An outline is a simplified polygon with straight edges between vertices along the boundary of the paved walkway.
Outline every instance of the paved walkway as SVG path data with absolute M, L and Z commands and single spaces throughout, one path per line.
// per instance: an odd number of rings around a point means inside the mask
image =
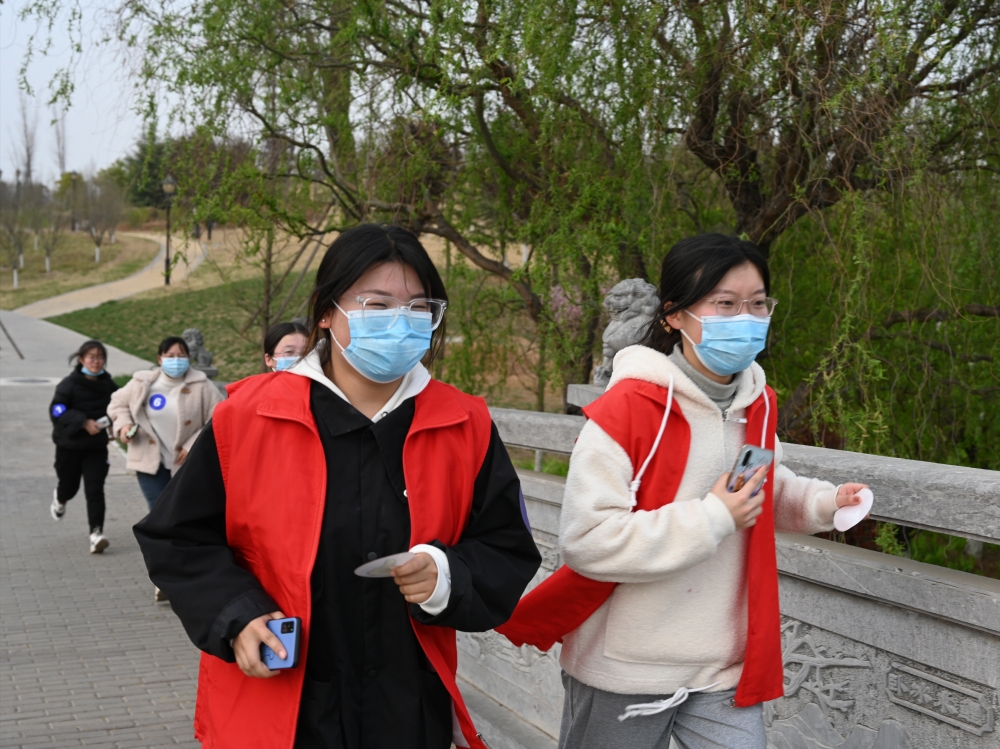
M 2 311 L 0 318 L 26 358 L 19 359 L 4 334 L 0 331 L 0 747 L 14 747 L 199 747 L 192 734 L 198 655 L 169 606 L 156 605 L 131 526 L 147 512 L 134 476 L 126 474 L 123 455 L 111 448 L 111 471 L 106 486 L 108 508 L 105 529 L 112 546 L 102 555 L 89 555 L 85 506 L 82 489 L 58 524 L 47 514 L 55 481 L 47 408 L 55 383 L 70 370 L 65 359 L 85 337 L 49 323 Z M 117 375 L 148 367 L 149 363 L 110 347 L 108 369 Z
M 76 290 L 20 307 L 15 311 L 21 314 L 40 319 L 98 306 L 104 302 L 123 299 L 144 291 L 162 287 L 164 283 L 163 269 L 164 265 L 165 245 L 161 235 L 122 232 L 121 235 L 151 240 L 159 245 L 160 251 L 154 260 L 143 269 L 129 277 Z M 180 263 L 174 266 L 171 276 L 172 283 L 179 283 L 192 274 L 206 257 L 205 245 L 196 240 L 189 241 L 185 249 L 183 244 L 175 240 L 171 243 L 173 252 L 180 246 L 187 255 L 188 263 Z

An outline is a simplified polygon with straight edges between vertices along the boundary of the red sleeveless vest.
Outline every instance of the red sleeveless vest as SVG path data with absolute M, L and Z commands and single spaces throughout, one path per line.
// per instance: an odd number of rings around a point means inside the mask
M 783 696 L 783 680 L 773 506 L 774 468 L 773 463 L 765 487 L 765 502 L 750 535 L 748 554 L 748 630 L 743 672 L 737 688 L 736 702 L 741 708 Z M 591 580 L 564 565 L 522 598 L 510 620 L 496 630 L 517 645 L 530 644 L 546 651 L 587 620 L 609 597 L 618 583 Z M 636 379 L 622 380 L 583 411 L 627 452 L 636 470 L 651 453 L 667 400 L 667 388 Z M 690 445 L 690 428 L 677 401 L 673 400 L 666 430 L 639 486 L 636 510 L 652 511 L 673 501 L 685 471 Z M 764 418 L 767 411 L 766 448 L 774 450 L 777 417 L 776 396 L 768 386 L 764 394 L 747 409 L 747 443 L 757 444 L 765 430 Z
M 299 666 L 269 680 L 245 677 L 236 665 L 202 653 L 194 730 L 206 749 L 292 749 L 311 634 L 311 573 L 317 552 L 326 497 L 327 463 L 310 405 L 310 379 L 281 372 L 252 377 L 230 386 L 230 398 L 218 405 L 212 420 L 227 496 L 226 533 L 237 563 L 252 572 L 286 615 L 301 617 L 304 626 Z M 491 434 L 491 418 L 484 402 L 433 379 L 415 399 L 415 414 L 402 451 L 411 521 L 411 546 L 437 539 L 450 547 L 459 541 L 471 509 L 474 482 L 487 453 Z M 410 619 L 418 641 L 451 695 L 456 716 L 469 748 L 484 749 L 456 684 L 457 656 L 455 629 L 423 625 Z

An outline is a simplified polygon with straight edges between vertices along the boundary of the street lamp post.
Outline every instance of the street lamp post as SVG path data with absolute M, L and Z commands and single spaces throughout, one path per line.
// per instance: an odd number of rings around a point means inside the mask
M 162 183 L 162 188 L 166 201 L 166 238 L 165 261 L 165 285 L 170 286 L 171 267 L 170 260 L 170 245 L 171 225 L 170 221 L 171 207 L 172 200 L 176 191 L 177 184 L 174 178 L 169 173 Z
M 70 174 L 72 186 L 72 190 L 71 223 L 71 231 L 75 232 L 77 229 L 77 218 L 76 214 L 77 202 L 77 184 L 79 175 L 75 170 Z

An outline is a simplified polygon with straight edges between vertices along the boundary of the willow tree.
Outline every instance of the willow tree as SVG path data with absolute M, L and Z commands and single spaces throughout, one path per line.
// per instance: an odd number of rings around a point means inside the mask
M 810 237 L 847 252 L 834 230 L 868 202 L 889 206 L 906 195 L 906 187 L 939 175 L 948 190 L 970 172 L 996 170 L 1000 12 L 996 0 L 847 0 L 755 2 L 724 0 L 433 0 L 332 0 L 194 3 L 123 0 L 118 16 L 119 38 L 140 58 L 141 90 L 154 115 L 199 127 L 221 139 L 239 133 L 254 141 L 259 163 L 268 143 L 284 142 L 288 157 L 276 179 L 295 200 L 275 201 L 268 213 L 283 230 L 304 237 L 358 221 L 393 220 L 448 241 L 476 270 L 504 284 L 530 324 L 514 332 L 533 339 L 539 393 L 551 368 L 563 383 L 588 379 L 597 342 L 603 290 L 622 277 L 655 278 L 659 258 L 675 238 L 714 227 L 746 235 L 782 263 L 782 246 L 806 259 L 814 249 L 783 239 L 806 218 Z M 824 348 L 812 352 L 790 420 L 811 418 L 810 402 L 845 341 L 829 334 L 835 327 L 813 332 Z M 896 293 L 890 314 L 913 315 L 945 303 Z M 864 334 L 881 311 L 869 310 L 848 339 L 872 343 Z M 831 306 L 839 307 L 855 287 L 837 286 Z M 204 190 L 203 199 L 219 201 L 219 190 Z M 53 0 L 33 5 L 42 15 Z

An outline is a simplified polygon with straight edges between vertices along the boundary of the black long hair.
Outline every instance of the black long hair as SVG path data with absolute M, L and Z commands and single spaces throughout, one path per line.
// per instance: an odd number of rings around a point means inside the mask
M 283 338 L 289 335 L 296 334 L 300 334 L 307 338 L 309 337 L 309 332 L 302 324 L 295 322 L 283 322 L 272 325 L 268 330 L 265 336 L 263 346 L 264 352 L 267 356 L 274 357 L 275 350 Z
M 306 349 L 307 353 L 315 349 L 322 340 L 328 344 L 319 348 L 321 363 L 325 365 L 330 361 L 330 331 L 320 327 L 319 323 L 334 304 L 369 269 L 387 263 L 400 263 L 413 269 L 420 280 L 426 297 L 447 301 L 448 297 L 443 281 L 424 247 L 413 233 L 399 226 L 382 224 L 362 224 L 345 231 L 331 244 L 319 266 L 312 298 L 312 327 Z M 428 365 L 440 352 L 444 342 L 445 321 L 434 331 L 430 348 L 423 360 Z
M 668 330 L 667 317 L 692 306 L 709 294 L 731 269 L 749 263 L 755 266 L 763 279 L 765 291 L 769 294 L 770 278 L 766 259 L 753 242 L 717 233 L 711 233 L 683 239 L 675 244 L 663 259 L 659 289 L 660 307 L 640 343 L 668 355 L 682 338 L 678 330 Z
M 69 355 L 68 360 L 71 364 L 75 363 L 75 369 L 77 372 L 82 371 L 83 364 L 79 361 L 88 353 L 93 350 L 98 350 L 104 358 L 106 365 L 108 357 L 107 349 L 102 342 L 94 339 L 90 339 L 82 343 L 76 352 Z
M 188 358 L 190 357 L 190 350 L 187 342 L 184 338 L 177 336 L 170 336 L 161 341 L 158 347 L 158 356 L 161 356 L 168 352 L 173 345 L 178 344 L 181 346 Z

